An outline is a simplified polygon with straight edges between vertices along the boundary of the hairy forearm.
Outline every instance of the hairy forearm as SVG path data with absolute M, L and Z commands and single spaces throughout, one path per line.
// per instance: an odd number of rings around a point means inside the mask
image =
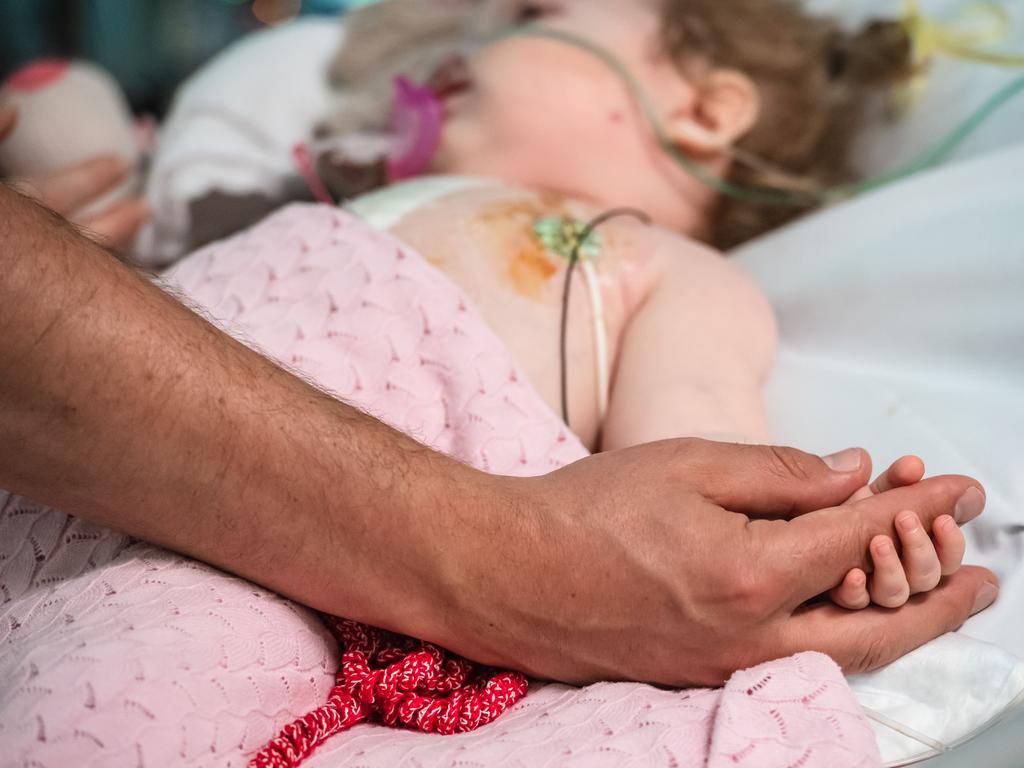
M 0 486 L 91 520 L 194 556 L 260 583 L 317 608 L 409 632 L 430 633 L 428 603 L 444 600 L 445 573 L 432 541 L 462 527 L 463 510 L 486 508 L 489 482 L 477 473 L 435 453 L 323 393 L 236 342 L 73 231 L 63 221 L 0 186 Z

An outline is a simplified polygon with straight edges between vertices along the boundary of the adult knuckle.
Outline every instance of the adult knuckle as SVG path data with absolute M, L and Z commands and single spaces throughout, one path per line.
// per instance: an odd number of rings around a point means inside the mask
M 872 671 L 888 663 L 893 657 L 893 651 L 891 646 L 883 636 L 866 636 L 860 638 L 860 642 L 854 646 L 850 652 L 851 660 L 851 672 L 867 672 Z
M 777 477 L 785 479 L 795 479 L 801 481 L 807 481 L 811 479 L 811 471 L 798 452 L 791 449 L 774 446 L 768 446 L 766 453 L 766 458 L 769 472 Z
M 795 590 L 800 590 L 802 582 L 801 574 L 816 566 L 822 542 L 828 542 L 832 537 L 826 533 L 819 538 L 794 535 L 790 522 L 781 520 L 755 520 L 747 524 L 750 537 L 748 554 L 752 562 L 763 564 L 762 582 L 775 606 L 779 607 L 793 596 Z
M 775 610 L 777 591 L 775 580 L 771 574 L 750 562 L 739 564 L 732 569 L 728 583 L 723 591 L 726 604 L 732 613 L 746 625 L 758 624 Z
M 956 502 L 962 494 L 962 489 L 956 478 L 950 477 L 940 477 L 927 480 L 914 487 L 915 491 L 921 487 L 920 509 L 919 513 L 926 528 L 930 528 L 932 523 L 939 514 L 952 514 Z
M 857 567 L 868 572 L 871 563 L 866 542 L 867 533 L 863 522 L 851 516 L 844 523 L 843 527 L 835 526 L 820 531 L 816 537 L 805 542 L 797 542 L 792 549 L 790 569 L 795 570 L 804 570 L 820 566 L 822 552 L 834 553 L 833 560 L 844 565 L 847 572 Z

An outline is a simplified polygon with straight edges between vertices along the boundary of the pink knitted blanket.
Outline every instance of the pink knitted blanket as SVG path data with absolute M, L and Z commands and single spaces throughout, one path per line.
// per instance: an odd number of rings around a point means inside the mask
M 0 491 L 0 767 L 241 766 L 286 724 L 324 703 L 340 659 L 329 634 L 312 613 L 265 590 L 188 559 L 129 539 Z M 486 471 L 514 475 L 542 474 L 586 455 L 583 447 L 529 387 L 507 351 L 452 283 L 404 245 L 327 206 L 290 206 L 247 233 L 208 248 L 181 263 L 167 280 L 229 331 L 419 440 Z M 526 699 L 494 723 L 470 734 L 440 737 L 363 724 L 332 739 L 308 761 L 310 768 L 485 766 L 790 766 L 840 768 L 881 764 L 871 730 L 836 664 L 820 654 L 804 654 L 736 674 L 723 690 L 665 691 L 638 684 L 602 684 L 583 689 L 535 684 Z

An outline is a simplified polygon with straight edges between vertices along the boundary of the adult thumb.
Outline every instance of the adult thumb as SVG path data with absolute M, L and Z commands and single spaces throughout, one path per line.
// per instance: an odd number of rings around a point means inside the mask
M 726 509 L 753 517 L 788 518 L 840 505 L 870 480 L 872 460 L 865 450 L 853 448 L 823 458 L 792 448 L 772 446 L 754 446 L 692 441 L 690 448 L 684 452 L 684 462 L 689 463 L 691 484 L 709 500 Z

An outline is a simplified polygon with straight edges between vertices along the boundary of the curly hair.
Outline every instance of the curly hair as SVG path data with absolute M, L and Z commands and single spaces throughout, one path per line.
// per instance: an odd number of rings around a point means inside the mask
M 897 22 L 874 22 L 854 34 L 844 32 L 834 20 L 809 14 L 794 0 L 661 0 L 662 42 L 669 56 L 689 74 L 692 62 L 701 61 L 741 71 L 753 80 L 762 96 L 762 114 L 752 131 L 739 142 L 728 180 L 743 186 L 773 186 L 786 179 L 803 187 L 828 187 L 856 179 L 850 163 L 854 140 L 870 113 L 870 102 L 887 86 L 908 78 L 913 72 L 911 41 Z M 725 250 L 794 219 L 812 208 L 759 204 L 723 197 L 716 209 L 711 238 L 715 246 Z

